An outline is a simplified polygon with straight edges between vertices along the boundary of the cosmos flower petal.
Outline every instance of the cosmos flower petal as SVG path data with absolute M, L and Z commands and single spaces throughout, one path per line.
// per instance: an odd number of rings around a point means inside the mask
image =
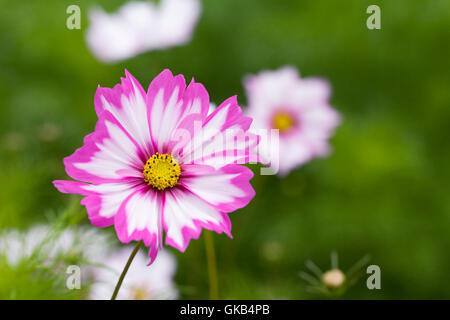
M 341 117 L 338 112 L 326 104 L 319 104 L 304 113 L 303 118 L 304 133 L 311 136 L 311 138 L 315 138 L 325 140 L 332 134 L 335 128 L 339 125 L 341 121 Z
M 299 103 L 307 106 L 313 104 L 323 102 L 321 103 L 326 103 L 330 99 L 331 91 L 331 87 L 328 81 L 324 79 L 315 77 L 309 77 L 301 80 L 300 84 L 298 84 L 298 88 L 292 92 L 294 99 L 298 100 Z
M 183 180 L 183 184 L 186 188 L 221 212 L 231 212 L 246 206 L 254 196 L 255 192 L 250 183 L 250 181 L 253 176 L 253 172 L 246 167 L 238 165 L 230 164 L 219 169 L 215 169 L 209 166 L 201 165 L 187 165 L 182 169 L 185 176 Z
M 160 34 L 158 38 L 160 42 L 160 47 L 169 47 L 174 45 L 183 44 L 190 40 L 194 29 L 200 16 L 201 8 L 200 0 L 163 0 L 161 3 L 159 21 Z
M 147 104 L 149 108 L 148 121 L 150 125 L 151 131 L 155 137 L 153 142 L 157 150 L 163 153 L 164 142 L 166 142 L 170 137 L 177 124 L 182 121 L 184 113 L 182 109 L 183 104 L 182 97 L 186 86 L 184 77 L 181 75 L 174 77 L 170 71 L 166 69 L 157 76 L 151 83 L 148 90 L 147 99 Z
M 76 181 L 58 180 L 54 180 L 53 183 L 57 190 L 62 193 L 74 194 L 85 195 L 89 193 L 84 187 L 88 186 L 89 184 L 81 182 Z
M 204 127 L 213 127 L 217 128 L 222 131 L 226 129 L 233 128 L 239 128 L 243 130 L 248 130 L 251 124 L 252 120 L 251 118 L 244 115 L 237 101 L 237 96 L 233 96 L 225 100 L 222 104 L 221 104 L 210 114 L 209 114 Z
M 193 131 L 193 138 L 190 144 L 186 146 L 181 157 L 185 163 L 206 164 L 219 168 L 229 163 L 242 164 L 252 162 L 258 162 L 258 157 L 253 151 L 255 147 L 259 142 L 259 136 L 248 131 L 251 123 L 252 119 L 243 114 L 235 96 L 226 100 L 217 108 L 209 114 L 203 126 L 196 131 Z
M 106 110 L 97 123 L 95 130 L 92 134 L 86 136 L 83 146 L 75 151 L 75 153 L 64 159 L 64 162 L 68 175 L 74 179 L 95 184 L 110 182 L 127 181 L 131 178 L 142 177 L 141 170 L 145 158 L 143 151 L 139 146 L 123 129 L 113 116 Z
M 146 159 L 155 152 L 151 142 L 152 140 L 150 135 L 149 124 L 147 120 L 148 116 L 148 112 L 146 102 L 146 94 L 144 90 L 137 80 L 127 71 L 125 71 L 126 77 L 121 79 L 121 84 L 117 84 L 113 89 L 98 87 L 94 100 L 96 113 L 100 118 L 105 111 L 109 111 L 130 136 L 136 141 Z
M 183 106 L 184 116 L 187 114 L 195 114 L 199 113 L 201 116 L 201 120 L 205 119 L 208 114 L 211 105 L 209 99 L 209 95 L 207 91 L 204 86 L 200 83 L 195 82 L 194 79 L 192 79 L 186 90 L 183 98 L 185 105 Z
M 166 245 L 170 245 L 184 252 L 189 243 L 190 239 L 198 239 L 203 228 L 220 233 L 224 232 L 231 237 L 231 224 L 228 215 L 219 211 L 189 191 L 178 188 L 174 188 L 165 193 L 166 195 L 163 212 L 163 216 L 164 228 L 166 232 Z
M 302 141 L 302 137 L 297 137 L 297 140 L 294 142 L 299 145 L 295 148 L 292 147 L 293 142 L 289 140 L 280 142 L 280 157 L 279 161 L 284 164 L 282 166 L 280 163 L 280 176 L 286 176 L 290 171 L 303 164 L 309 161 L 315 156 L 313 147 L 309 143 Z M 296 137 L 293 136 L 293 141 Z
M 147 103 L 149 107 L 148 120 L 150 124 L 154 144 L 160 153 L 165 153 L 167 150 L 167 143 L 172 137 L 178 127 L 188 115 L 196 114 L 200 114 L 200 119 L 206 117 L 209 107 L 209 97 L 203 85 L 192 81 L 186 90 L 185 78 L 181 75 L 173 76 L 171 72 L 166 69 L 152 81 L 149 87 L 147 97 Z
M 88 48 L 97 59 L 104 62 L 111 62 L 118 61 L 132 57 L 138 54 L 141 47 L 139 33 L 127 23 L 127 17 L 119 11 L 114 14 L 109 14 L 99 7 L 91 8 L 88 14 L 90 22 L 86 34 L 86 40 Z M 124 6 L 121 10 L 131 9 L 140 15 L 140 17 L 145 16 L 148 18 L 155 14 L 152 5 L 143 5 Z M 138 18 L 135 20 L 139 21 L 142 19 Z
M 150 260 L 149 265 L 153 262 L 156 257 L 158 251 L 162 245 L 162 237 L 163 233 L 161 212 L 162 210 L 162 198 L 159 192 L 144 186 L 134 192 L 125 199 L 114 218 L 114 223 L 116 232 L 121 242 L 128 243 L 133 240 L 138 241 L 142 240 L 145 246 L 150 247 L 149 254 Z
M 244 77 L 244 86 L 246 90 L 248 106 L 259 105 L 259 110 L 260 110 L 272 105 L 277 104 L 286 98 L 286 93 L 292 92 L 295 88 L 297 83 L 296 82 L 299 77 L 298 71 L 293 66 L 286 66 L 274 71 L 262 71 L 256 75 L 248 75 Z
M 86 207 L 89 219 L 94 226 L 101 227 L 107 227 L 113 225 L 114 221 L 114 217 L 119 210 L 122 203 L 129 195 L 142 186 L 142 183 L 138 181 L 123 182 L 117 183 L 106 183 L 95 185 L 72 181 L 57 180 L 53 182 L 58 190 L 63 193 L 72 193 L 87 196 L 80 202 Z

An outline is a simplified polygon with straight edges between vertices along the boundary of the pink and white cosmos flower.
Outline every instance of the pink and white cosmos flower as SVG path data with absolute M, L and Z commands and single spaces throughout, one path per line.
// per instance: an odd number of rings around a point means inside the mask
M 292 67 L 284 67 L 275 71 L 264 71 L 256 75 L 248 76 L 244 79 L 244 85 L 246 90 L 248 105 L 245 113 L 254 119 L 251 131 L 261 133 L 261 141 L 258 147 L 258 152 L 264 163 L 269 164 L 281 175 L 285 175 L 295 168 L 319 156 L 326 156 L 329 152 L 329 139 L 340 122 L 340 115 L 329 105 L 330 91 L 330 86 L 326 80 L 319 78 L 309 78 L 301 79 L 296 69 Z M 278 148 L 273 148 L 269 130 L 279 129 Z
M 201 10 L 200 0 L 161 0 L 158 5 L 150 2 L 134 1 L 127 2 L 114 13 L 108 14 L 100 8 L 94 8 L 89 11 L 90 24 L 87 31 L 86 38 L 87 44 L 92 53 L 100 60 L 106 62 L 114 62 L 130 58 L 147 51 L 167 48 L 186 43 L 191 39 L 193 31 L 198 21 Z
M 86 197 L 80 202 L 87 208 L 88 216 L 92 224 L 98 227 L 114 226 L 119 240 L 124 243 L 142 240 L 149 249 L 150 264 L 154 260 L 163 242 L 163 229 L 165 232 L 165 243 L 182 251 L 186 249 L 191 238 L 197 239 L 204 228 L 231 236 L 231 224 L 227 213 L 234 211 L 247 205 L 255 193 L 249 181 L 253 175 L 252 171 L 240 164 L 256 161 L 257 157 L 252 152 L 259 141 L 257 136 L 248 132 L 252 119 L 243 115 L 235 96 L 226 100 L 209 115 L 209 96 L 203 85 L 192 80 L 187 89 L 183 75 L 173 76 L 169 70 L 164 70 L 151 82 L 147 93 L 133 76 L 126 71 L 126 78 L 112 89 L 98 87 L 94 100 L 98 120 L 94 132 L 85 137 L 84 145 L 63 161 L 68 175 L 77 181 L 53 181 L 59 192 L 80 194 Z

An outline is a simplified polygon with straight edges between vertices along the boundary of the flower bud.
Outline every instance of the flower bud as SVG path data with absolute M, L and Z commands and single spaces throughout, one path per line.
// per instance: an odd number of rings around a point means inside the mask
M 344 284 L 345 280 L 345 276 L 344 274 L 341 270 L 337 269 L 333 269 L 324 273 L 322 277 L 322 280 L 325 285 L 330 288 L 336 288 L 340 287 Z

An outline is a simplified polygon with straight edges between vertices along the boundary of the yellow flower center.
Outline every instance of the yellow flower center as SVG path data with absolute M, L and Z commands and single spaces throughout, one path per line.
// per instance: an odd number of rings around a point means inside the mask
M 281 133 L 286 131 L 290 129 L 294 126 L 295 122 L 293 118 L 289 113 L 285 112 L 279 112 L 274 116 L 273 121 L 273 126 L 274 128 L 279 130 Z
M 177 161 L 168 154 L 156 154 L 149 158 L 144 167 L 143 173 L 146 183 L 152 187 L 161 191 L 167 188 L 172 188 L 177 184 L 181 171 L 180 166 Z
M 133 287 L 131 291 L 131 299 L 136 300 L 144 300 L 148 299 L 149 294 L 148 293 L 145 289 L 137 287 Z

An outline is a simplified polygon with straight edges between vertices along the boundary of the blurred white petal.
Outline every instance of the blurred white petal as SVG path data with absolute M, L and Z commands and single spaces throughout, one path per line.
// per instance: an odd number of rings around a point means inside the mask
M 20 232 L 14 229 L 0 232 L 0 252 L 5 255 L 6 260 L 10 266 L 16 266 L 23 259 L 31 258 L 29 257 L 39 249 L 39 253 L 45 256 L 49 262 L 60 254 L 70 254 L 79 255 L 80 257 L 89 261 L 97 261 L 98 257 L 105 254 L 109 248 L 107 238 L 109 238 L 93 229 L 79 228 L 69 228 L 59 232 L 53 233 L 51 229 L 45 225 L 37 225 L 26 231 Z
M 128 299 L 142 299 L 146 300 L 165 299 L 176 299 L 178 295 L 174 280 L 176 269 L 176 261 L 174 256 L 166 250 L 159 251 L 157 258 L 151 266 L 147 266 L 148 258 L 145 253 L 141 250 L 136 255 L 129 269 L 116 299 L 130 300 Z M 118 279 L 133 249 L 132 247 L 127 247 L 118 250 L 101 262 L 108 268 L 95 268 L 94 273 L 95 283 L 91 286 L 90 299 L 103 300 L 110 299 Z
M 162 0 L 159 5 L 149 2 L 129 2 L 120 7 L 117 12 L 109 14 L 104 12 L 101 8 L 94 8 L 89 13 L 90 24 L 86 36 L 88 46 L 94 55 L 100 60 L 106 62 L 112 62 L 130 58 L 144 52 L 157 49 L 162 49 L 183 44 L 189 41 L 202 9 L 199 0 Z

